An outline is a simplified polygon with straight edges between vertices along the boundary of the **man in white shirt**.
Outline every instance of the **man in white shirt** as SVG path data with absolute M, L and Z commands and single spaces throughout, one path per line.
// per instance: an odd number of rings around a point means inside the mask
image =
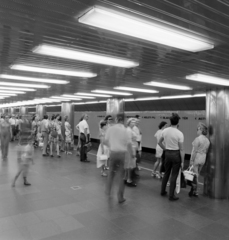
M 183 147 L 184 137 L 182 132 L 177 129 L 178 124 L 180 118 L 178 114 L 175 113 L 174 112 L 170 118 L 171 126 L 163 130 L 161 139 L 159 141 L 159 145 L 165 152 L 165 173 L 162 182 L 161 191 L 161 195 L 164 196 L 167 194 L 166 190 L 166 186 L 171 173 L 169 199 L 171 201 L 175 201 L 179 199 L 179 198 L 174 195 L 174 193 L 176 186 L 176 180 L 178 176 L 180 168 L 183 168 L 184 160 L 184 152 Z M 164 145 L 163 143 L 164 140 Z
M 123 203 L 125 201 L 124 194 L 124 169 L 125 157 L 128 147 L 132 148 L 131 147 L 131 140 L 126 128 L 125 129 L 124 122 L 124 114 L 118 114 L 116 118 L 116 124 L 113 125 L 108 128 L 105 137 L 104 143 L 109 147 L 110 153 L 110 162 L 108 179 L 106 191 L 107 194 L 110 195 L 114 177 L 115 173 L 119 173 L 119 182 L 118 199 L 119 203 Z
M 83 120 L 79 122 L 79 123 L 76 128 L 79 129 L 79 135 L 81 147 L 80 150 L 80 161 L 85 162 L 89 162 L 91 161 L 87 160 L 87 153 L 85 145 L 86 144 L 90 142 L 90 133 L 89 126 L 87 122 L 88 118 L 89 118 L 87 114 L 84 114 L 83 116 Z
M 44 115 L 44 117 L 40 124 L 40 130 L 44 140 L 43 151 L 42 156 L 48 156 L 47 151 L 48 142 L 49 134 L 49 124 L 48 115 Z
M 14 141 L 16 136 L 16 129 L 17 121 L 14 114 L 13 116 L 12 114 L 12 116 L 9 120 L 11 127 L 11 141 Z

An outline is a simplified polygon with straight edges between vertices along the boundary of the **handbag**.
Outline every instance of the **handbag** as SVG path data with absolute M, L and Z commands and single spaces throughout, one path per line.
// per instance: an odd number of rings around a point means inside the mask
M 51 135 L 53 138 L 57 138 L 57 132 L 54 130 L 51 131 Z
M 181 170 L 180 168 L 176 182 L 176 190 L 175 188 L 177 194 L 178 193 L 180 192 L 181 184 L 180 186 L 181 180 Z
M 194 178 L 195 173 L 193 171 L 193 166 L 190 167 L 182 173 L 184 173 L 184 175 L 185 179 L 192 182 Z
M 86 148 L 86 152 L 88 152 L 92 149 L 92 145 L 91 142 L 88 143 L 83 146 Z
M 101 154 L 99 157 L 100 162 L 101 161 L 105 161 L 108 160 L 108 156 L 104 154 Z

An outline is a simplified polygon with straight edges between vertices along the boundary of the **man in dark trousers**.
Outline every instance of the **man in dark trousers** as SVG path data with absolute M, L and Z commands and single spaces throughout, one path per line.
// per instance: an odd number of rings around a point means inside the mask
M 178 114 L 175 113 L 174 112 L 170 118 L 171 126 L 163 130 L 161 139 L 159 141 L 159 145 L 165 152 L 165 174 L 162 181 L 161 191 L 161 195 L 164 196 L 167 194 L 166 190 L 166 186 L 172 170 L 172 173 L 170 183 L 169 200 L 171 201 L 175 201 L 179 199 L 178 197 L 174 195 L 174 193 L 176 186 L 176 180 L 178 176 L 180 168 L 183 168 L 184 160 L 184 152 L 183 147 L 184 137 L 182 132 L 177 129 L 178 124 L 180 118 Z

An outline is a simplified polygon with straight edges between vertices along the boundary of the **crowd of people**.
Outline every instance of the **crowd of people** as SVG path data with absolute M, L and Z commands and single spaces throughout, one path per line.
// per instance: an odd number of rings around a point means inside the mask
M 54 152 L 59 159 L 62 151 L 68 154 L 72 154 L 71 150 L 74 146 L 74 134 L 67 115 L 62 123 L 61 114 L 50 116 L 44 115 L 43 120 L 39 119 L 37 115 L 31 116 L 27 115 L 17 116 L 1 116 L 0 127 L 0 136 L 1 142 L 2 160 L 6 161 L 8 157 L 9 142 L 18 140 L 18 155 L 19 169 L 14 179 L 12 186 L 14 186 L 18 177 L 22 172 L 25 186 L 31 185 L 27 180 L 29 165 L 33 160 L 34 148 L 41 147 L 43 157 L 54 157 Z M 114 176 L 119 174 L 119 189 L 117 194 L 119 203 L 125 202 L 124 191 L 125 186 L 130 187 L 137 187 L 137 180 L 139 177 L 139 164 L 141 160 L 142 146 L 142 134 L 139 126 L 140 122 L 140 115 L 126 119 L 124 114 L 117 114 L 117 116 L 107 115 L 99 124 L 99 132 L 100 144 L 97 153 L 97 168 L 101 168 L 101 176 L 108 177 L 107 182 L 106 193 L 110 196 L 113 183 Z M 159 129 L 154 136 L 157 140 L 156 151 L 156 160 L 152 172 L 152 176 L 162 179 L 161 192 L 161 196 L 167 196 L 166 188 L 170 182 L 169 197 L 169 201 L 175 201 L 179 199 L 175 194 L 176 183 L 180 170 L 183 170 L 184 164 L 184 134 L 178 129 L 180 117 L 174 113 L 170 118 L 170 124 L 164 121 L 159 124 Z M 192 142 L 193 147 L 190 162 L 190 169 L 192 168 L 197 180 L 196 184 L 192 185 L 189 196 L 198 196 L 198 177 L 203 166 L 206 160 L 206 155 L 211 142 L 207 137 L 208 130 L 205 124 L 199 122 L 197 130 L 197 138 Z M 87 157 L 87 153 L 91 147 L 90 131 L 88 123 L 88 114 L 84 114 L 76 126 L 78 133 L 77 155 L 80 155 L 80 162 L 90 162 Z

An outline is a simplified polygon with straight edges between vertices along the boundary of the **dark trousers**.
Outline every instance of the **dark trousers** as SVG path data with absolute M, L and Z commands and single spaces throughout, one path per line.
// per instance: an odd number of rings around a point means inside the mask
M 162 181 L 161 192 L 163 194 L 165 192 L 167 183 L 171 174 L 170 182 L 170 186 L 169 197 L 173 197 L 176 186 L 176 182 L 179 172 L 179 170 L 181 166 L 181 160 L 180 151 L 178 150 L 165 150 L 165 173 Z M 171 173 L 172 170 L 172 175 Z
M 81 133 L 80 134 L 80 142 L 81 146 L 80 151 L 80 161 L 85 161 L 87 158 L 86 150 L 85 146 L 86 142 L 86 138 L 85 134 Z
M 109 196 L 110 195 L 115 175 L 116 174 L 120 175 L 119 176 L 118 182 L 119 180 L 119 188 L 117 196 L 118 196 L 118 200 L 121 201 L 123 200 L 124 190 L 125 187 L 124 182 L 124 172 L 125 174 L 124 168 L 125 156 L 125 152 L 112 152 L 111 150 L 110 155 L 110 159 L 109 170 L 106 192 Z

